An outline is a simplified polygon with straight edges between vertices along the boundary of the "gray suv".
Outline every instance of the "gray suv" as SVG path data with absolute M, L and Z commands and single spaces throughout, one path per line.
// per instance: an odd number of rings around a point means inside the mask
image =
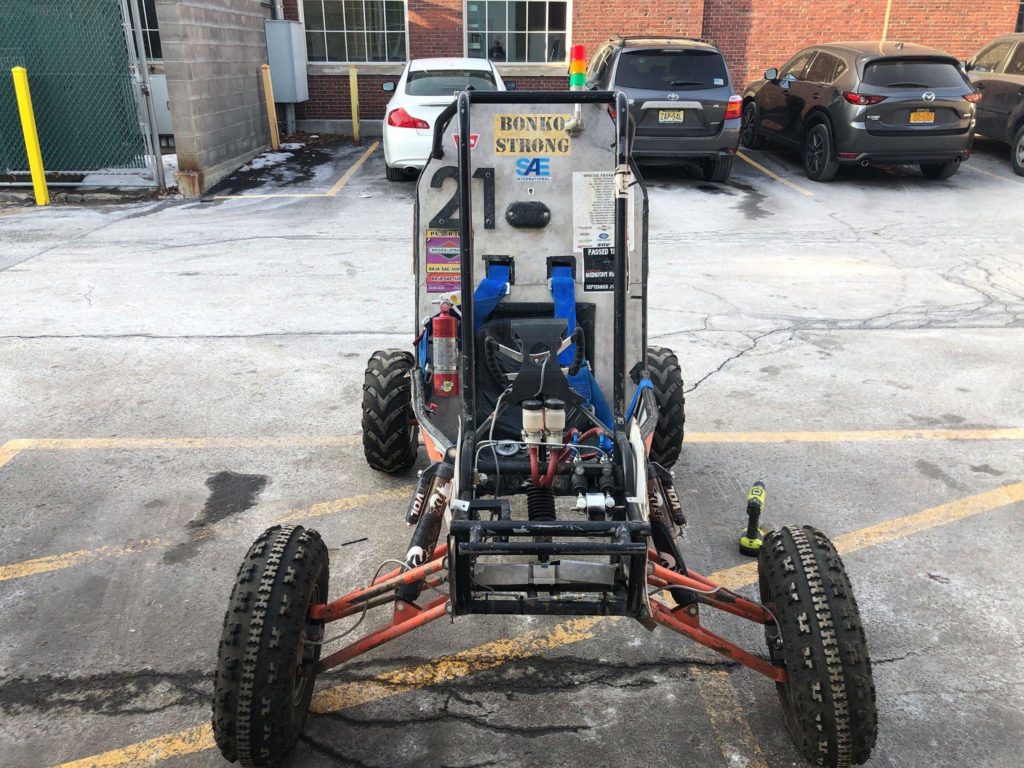
M 938 50 L 918 45 L 878 41 L 822 44 L 800 51 L 780 69 L 767 69 L 764 78 L 748 86 L 743 95 L 742 141 L 746 147 L 759 148 L 768 137 L 802 149 L 806 177 L 816 181 L 831 181 L 841 164 L 919 164 L 924 175 L 932 179 L 948 179 L 970 155 L 975 117 L 975 104 L 981 97 L 968 80 L 958 60 Z
M 685 159 L 698 161 L 705 180 L 719 182 L 728 180 L 739 139 L 741 100 L 735 91 L 723 55 L 711 41 L 687 38 L 615 37 L 600 46 L 591 60 L 587 75 L 588 87 L 594 89 L 621 90 L 628 96 L 634 130 L 633 155 L 639 163 L 670 163 Z
M 1014 172 L 1024 177 L 1024 33 L 996 38 L 965 65 L 970 78 L 983 97 L 978 104 L 976 132 L 989 138 L 1010 144 Z

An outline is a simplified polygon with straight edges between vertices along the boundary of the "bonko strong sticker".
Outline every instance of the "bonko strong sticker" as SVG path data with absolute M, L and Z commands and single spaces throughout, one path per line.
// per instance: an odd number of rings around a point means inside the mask
M 523 155 L 563 156 L 571 153 L 571 140 L 565 129 L 566 121 L 570 118 L 570 114 L 497 114 L 494 118 L 494 153 L 500 156 Z

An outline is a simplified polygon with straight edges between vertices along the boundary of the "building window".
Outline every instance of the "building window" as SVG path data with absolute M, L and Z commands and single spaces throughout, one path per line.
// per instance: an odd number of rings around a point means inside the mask
M 162 60 L 162 51 L 156 11 L 155 6 L 157 0 L 139 0 L 138 4 L 140 9 L 141 17 L 141 29 L 147 61 Z M 134 26 L 135 2 L 128 2 L 129 15 Z
M 1024 0 L 1021 0 L 1021 2 L 1016 25 L 1016 33 L 1024 32 Z
M 308 60 L 312 62 L 402 62 L 406 60 L 406 5 L 404 0 L 303 0 Z
M 566 46 L 570 3 L 541 0 L 526 0 L 493 2 L 466 0 L 466 14 L 467 56 L 488 59 L 499 62 L 564 62 L 566 58 Z

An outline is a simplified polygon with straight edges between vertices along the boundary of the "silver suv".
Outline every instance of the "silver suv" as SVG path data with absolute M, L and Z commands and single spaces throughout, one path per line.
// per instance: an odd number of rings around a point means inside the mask
M 600 90 L 621 90 L 628 96 L 634 129 L 633 156 L 640 163 L 670 163 L 685 159 L 697 160 L 706 181 L 725 182 L 730 175 L 733 158 L 738 147 L 741 116 L 741 99 L 735 92 L 724 57 L 712 41 L 687 38 L 615 37 L 601 45 L 592 58 L 587 74 L 588 88 Z

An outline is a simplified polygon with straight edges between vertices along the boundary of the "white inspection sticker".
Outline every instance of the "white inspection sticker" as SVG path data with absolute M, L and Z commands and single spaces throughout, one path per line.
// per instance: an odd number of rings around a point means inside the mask
M 614 172 L 573 172 L 573 253 L 582 253 L 584 248 L 612 246 L 614 237 L 615 188 Z
M 615 183 L 615 173 L 610 172 L 573 172 L 573 252 L 579 254 L 583 253 L 585 248 L 614 247 Z M 629 190 L 626 225 L 628 237 L 627 250 L 633 251 L 632 223 L 635 217 L 635 189 L 630 185 Z

